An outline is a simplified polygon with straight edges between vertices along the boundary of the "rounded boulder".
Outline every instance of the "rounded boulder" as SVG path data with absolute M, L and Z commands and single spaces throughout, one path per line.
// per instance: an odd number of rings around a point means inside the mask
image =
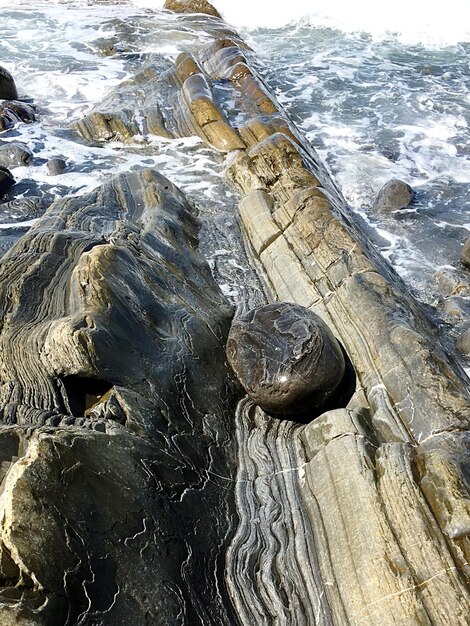
M 16 86 L 13 78 L 9 71 L 4 68 L 5 67 L 0 66 L 0 99 L 9 100 L 15 100 L 18 98 L 18 94 Z
M 393 179 L 389 181 L 381 188 L 373 205 L 373 209 L 380 211 L 390 211 L 402 209 L 409 207 L 413 201 L 414 197 L 413 189 L 406 183 L 398 179 Z
M 341 347 L 329 328 L 319 317 L 306 308 L 293 303 L 274 303 L 251 310 L 235 319 L 232 324 L 227 341 L 227 359 L 241 385 L 254 402 L 267 412 L 276 415 L 299 415 L 311 410 L 316 411 L 332 399 L 345 375 L 345 361 Z

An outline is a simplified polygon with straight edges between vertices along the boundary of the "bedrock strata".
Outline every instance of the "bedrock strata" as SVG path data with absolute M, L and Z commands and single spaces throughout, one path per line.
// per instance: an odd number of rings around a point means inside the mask
M 271 300 L 303 304 L 322 318 L 342 343 L 356 374 L 356 389 L 350 401 L 305 424 L 273 418 L 232 389 L 224 348 L 233 312 L 212 278 L 207 264 L 198 251 L 197 221 L 183 194 L 151 169 L 120 176 L 87 197 L 57 201 L 3 258 L 0 266 L 2 377 L 2 581 L 0 612 L 4 623 L 71 624 L 212 624 L 339 625 L 468 624 L 470 609 L 469 388 L 463 370 L 441 344 L 435 326 L 398 277 L 358 231 L 346 204 L 309 144 L 291 122 L 257 72 L 252 50 L 216 15 L 190 14 L 191 2 L 172 3 L 176 27 L 200 29 L 202 43 L 182 52 L 173 65 L 150 61 L 74 127 L 86 140 L 133 140 L 150 132 L 167 137 L 196 135 L 227 157 L 227 177 L 240 193 L 239 219 L 245 242 Z M 131 93 L 136 93 L 136 114 L 125 104 Z

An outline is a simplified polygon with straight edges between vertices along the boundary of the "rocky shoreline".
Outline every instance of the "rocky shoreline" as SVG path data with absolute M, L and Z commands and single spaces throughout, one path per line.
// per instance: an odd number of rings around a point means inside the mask
M 469 385 L 461 366 L 440 344 L 433 322 L 355 224 L 334 182 L 256 71 L 253 52 L 205 0 L 173 0 L 165 7 L 175 14 L 175 27 L 199 30 L 201 43 L 181 52 L 174 64 L 150 59 L 73 127 L 85 141 L 137 141 L 149 133 L 166 138 L 196 135 L 227 158 L 226 176 L 239 194 L 239 223 L 249 256 L 263 286 L 247 287 L 235 310 L 214 279 L 201 251 L 200 226 L 195 209 L 181 190 L 151 168 L 121 174 L 87 195 L 57 199 L 0 261 L 2 371 L 0 396 L 2 453 L 0 622 L 7 624 L 139 624 L 346 625 L 467 624 L 470 611 Z M 240 388 L 227 362 L 226 345 L 230 330 L 245 311 L 269 301 L 298 304 L 320 317 L 339 341 L 352 376 L 352 389 L 328 397 L 328 408 L 297 419 L 263 411 Z M 271 377 L 273 357 L 269 355 L 258 375 Z

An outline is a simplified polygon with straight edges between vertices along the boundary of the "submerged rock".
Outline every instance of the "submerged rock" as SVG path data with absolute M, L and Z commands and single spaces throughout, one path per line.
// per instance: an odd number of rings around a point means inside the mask
M 7 167 L 18 167 L 30 164 L 33 158 L 33 154 L 26 144 L 19 142 L 9 142 L 0 146 L 0 165 Z
M 325 323 L 307 308 L 292 303 L 274 303 L 252 310 L 237 318 L 232 324 L 227 343 L 227 354 L 229 362 L 247 394 L 263 409 L 274 414 L 295 415 L 321 407 L 332 397 L 343 378 L 345 371 L 345 361 L 339 344 Z
M 0 197 L 4 196 L 8 191 L 15 183 L 15 179 L 11 173 L 6 167 L 0 166 Z
M 43 214 L 46 208 L 46 204 L 42 198 L 33 196 L 26 198 L 24 197 L 5 202 L 0 205 L 0 223 L 14 223 L 30 221 L 39 217 Z
M 0 66 L 0 99 L 11 100 L 15 100 L 18 98 L 18 94 L 16 86 L 13 78 L 10 72 L 4 68 L 5 67 Z
M 216 10 L 214 6 L 205 0 L 166 0 L 163 8 L 178 13 L 201 13 L 221 18 L 220 13 Z
M 391 211 L 406 208 L 411 205 L 414 195 L 413 189 L 406 183 L 398 179 L 393 179 L 389 181 L 381 188 L 373 205 L 373 209 L 381 211 Z

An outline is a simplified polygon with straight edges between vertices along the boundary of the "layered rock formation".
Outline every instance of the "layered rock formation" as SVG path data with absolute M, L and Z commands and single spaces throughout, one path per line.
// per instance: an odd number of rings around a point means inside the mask
M 197 251 L 197 221 L 183 194 L 166 179 L 149 169 L 136 174 L 120 176 L 88 196 L 55 202 L 37 224 L 3 258 L 0 266 L 2 315 L 2 391 L 1 395 L 3 492 L 2 497 L 2 588 L 0 592 L 0 616 L 3 624 L 175 623 L 181 613 L 194 623 L 232 623 L 231 610 L 220 584 L 232 505 L 231 475 L 234 471 L 233 428 L 234 401 L 228 383 L 224 348 L 232 311 L 212 279 L 207 265 Z
M 171 183 L 151 170 L 120 176 L 87 197 L 57 201 L 3 259 L 0 267 L 2 372 L 2 507 L 0 616 L 5 624 L 149 624 L 338 625 L 468 624 L 470 608 L 469 386 L 462 368 L 440 344 L 435 327 L 404 285 L 357 229 L 346 205 L 307 141 L 299 134 L 255 70 L 251 51 L 215 13 L 204 19 L 187 11 L 208 12 L 207 2 L 168 2 L 176 24 L 203 32 L 200 45 L 181 52 L 173 65 L 153 59 L 74 127 L 86 140 L 128 140 L 150 132 L 167 137 L 195 135 L 227 155 L 227 177 L 240 193 L 240 222 L 246 243 L 270 300 L 300 304 L 319 316 L 341 342 L 356 385 L 346 406 L 333 406 L 306 424 L 271 416 L 246 397 L 237 404 L 225 358 L 225 346 L 233 312 L 216 285 L 198 249 L 198 226 L 191 207 Z M 238 302 L 240 311 L 253 303 Z

